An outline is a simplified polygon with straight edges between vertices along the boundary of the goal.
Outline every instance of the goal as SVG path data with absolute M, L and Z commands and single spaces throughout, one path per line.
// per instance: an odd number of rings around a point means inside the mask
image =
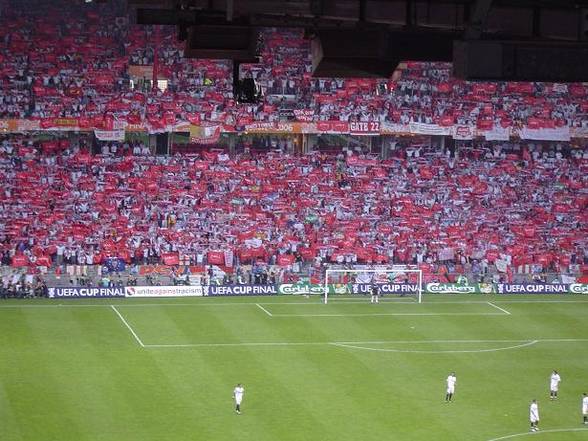
M 415 266 L 393 265 L 395 266 L 369 267 L 356 267 L 350 269 L 331 267 L 326 269 L 323 289 L 324 303 L 328 303 L 329 296 L 333 293 L 342 291 L 336 287 L 345 286 L 349 288 L 343 291 L 353 294 L 368 294 L 372 285 L 377 285 L 380 289 L 381 294 L 386 295 L 395 295 L 415 297 L 418 303 L 422 303 L 422 292 L 423 278 L 422 271 Z

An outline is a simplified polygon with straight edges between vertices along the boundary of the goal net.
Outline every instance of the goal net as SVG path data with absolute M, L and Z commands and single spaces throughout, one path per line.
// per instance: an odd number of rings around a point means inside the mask
M 378 266 L 354 267 L 353 269 L 332 267 L 326 269 L 324 284 L 324 303 L 328 302 L 330 296 L 336 296 L 342 293 L 356 295 L 370 295 L 372 285 L 378 286 L 381 297 L 392 296 L 402 296 L 413 297 L 420 303 L 422 302 L 423 280 L 422 270 L 415 266 L 393 265 L 395 266 Z

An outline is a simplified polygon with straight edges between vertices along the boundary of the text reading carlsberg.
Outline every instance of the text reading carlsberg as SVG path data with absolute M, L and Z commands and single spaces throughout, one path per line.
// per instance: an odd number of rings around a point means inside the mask
M 48 288 L 48 297 L 53 298 L 98 298 L 121 297 L 125 297 L 125 288 L 121 287 L 108 288 L 94 287 L 67 287 L 63 288 L 57 287 L 55 288 Z

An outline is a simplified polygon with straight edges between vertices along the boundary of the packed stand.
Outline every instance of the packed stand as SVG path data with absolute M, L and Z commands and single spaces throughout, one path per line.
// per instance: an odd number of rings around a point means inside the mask
M 525 125 L 533 129 L 563 127 L 588 127 L 588 104 L 585 100 L 587 92 L 583 85 L 536 82 L 519 83 L 515 82 L 474 82 L 457 80 L 451 77 L 451 63 L 407 63 L 400 80 L 394 86 L 396 92 L 390 95 L 388 117 L 396 122 L 408 123 L 413 122 L 432 123 L 443 125 L 463 124 L 476 126 L 482 129 L 490 129 L 494 126 L 509 127 Z
M 116 149 L 128 153 L 91 156 L 85 147 L 62 141 L 31 142 L 27 137 L 9 137 L 0 142 L 0 172 L 4 183 L 0 198 L 0 252 L 3 263 L 15 266 L 95 265 L 113 259 L 129 264 L 194 266 L 200 272 L 217 268 L 238 278 L 244 264 L 268 278 L 273 268 L 288 268 L 275 276 L 281 281 L 304 270 L 319 278 L 325 264 L 385 263 L 419 264 L 432 279 L 444 273 L 471 273 L 481 277 L 494 267 L 506 278 L 520 273 L 581 273 L 588 263 L 588 150 L 561 145 L 499 144 L 445 151 L 428 147 L 398 146 L 392 158 L 384 161 L 364 156 L 314 154 L 298 157 L 280 153 L 242 154 L 235 158 L 215 153 L 167 157 L 133 156 L 130 144 Z
M 312 78 L 311 45 L 302 30 L 267 28 L 260 32 L 258 50 L 261 63 L 241 66 L 241 76 L 255 78 L 264 92 L 264 99 L 257 105 L 236 103 L 232 94 L 232 64 L 225 60 L 195 60 L 183 58 L 183 43 L 177 40 L 175 27 L 131 25 L 125 14 L 123 1 L 111 1 L 106 4 L 59 2 L 41 6 L 30 0 L 22 1 L 3 0 L 4 7 L 0 22 L 0 118 L 39 119 L 43 128 L 50 127 L 58 117 L 62 126 L 110 129 L 147 122 L 152 131 L 172 130 L 177 121 L 210 122 L 238 128 L 257 121 L 271 122 L 285 119 L 305 121 L 376 121 L 405 124 L 424 123 L 448 126 L 464 124 L 481 128 L 527 126 L 531 128 L 588 127 L 587 89 L 581 84 L 523 83 L 504 82 L 478 83 L 457 80 L 451 77 L 451 64 L 405 62 L 392 79 L 373 80 L 369 79 Z M 142 78 L 153 76 L 167 81 L 167 88 L 137 87 Z
M 129 25 L 126 16 L 118 10 L 121 2 L 111 2 L 107 5 L 72 4 L 67 1 L 67 7 L 58 8 L 59 4 L 28 7 L 26 1 L 3 9 L 0 31 L 0 59 L 1 65 L 0 118 L 23 118 L 40 120 L 42 128 L 50 127 L 53 118 L 78 118 L 79 127 L 94 127 L 111 129 L 117 126 L 116 120 L 133 125 L 147 119 L 155 129 L 164 125 L 172 125 L 176 118 L 184 120 L 217 119 L 226 106 L 231 104 L 232 90 L 232 67 L 227 60 L 189 60 L 183 58 L 182 43 L 175 41 L 175 28 Z M 167 79 L 168 87 L 164 92 L 158 89 L 138 90 L 131 80 L 138 75 L 129 66 L 148 66 L 157 71 L 155 76 Z M 157 57 L 157 67 L 153 65 Z

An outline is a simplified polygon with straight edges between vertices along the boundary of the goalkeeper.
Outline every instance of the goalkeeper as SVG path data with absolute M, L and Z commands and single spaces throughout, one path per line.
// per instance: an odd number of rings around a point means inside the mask
M 379 303 L 380 290 L 378 286 L 376 284 L 372 284 L 370 288 L 371 298 L 371 303 Z

